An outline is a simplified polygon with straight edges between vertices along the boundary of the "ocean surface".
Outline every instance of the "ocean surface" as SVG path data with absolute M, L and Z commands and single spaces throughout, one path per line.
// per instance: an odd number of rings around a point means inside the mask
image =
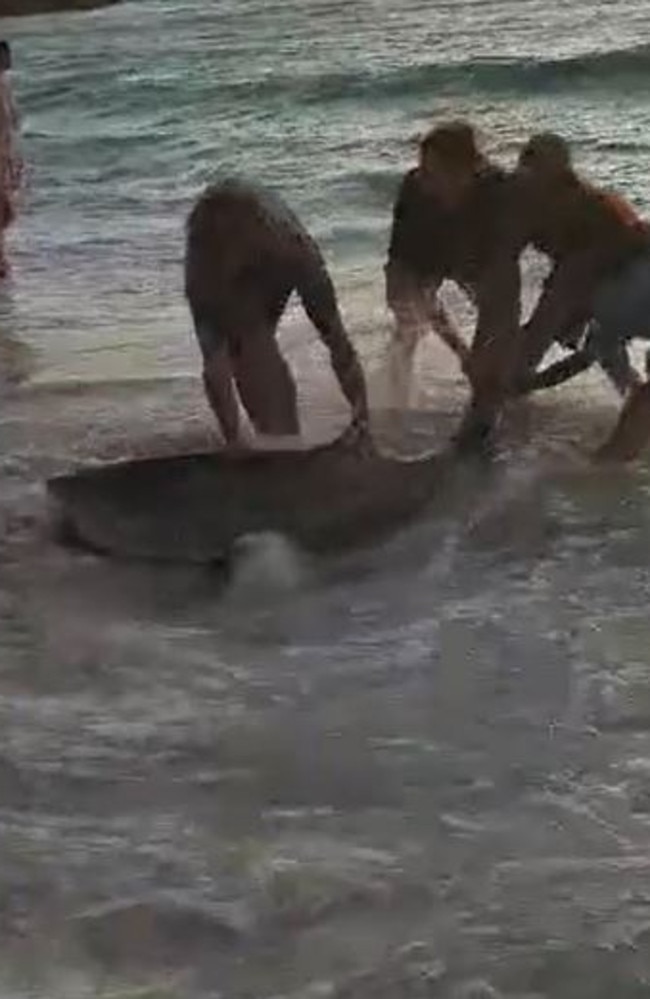
M 650 996 L 650 474 L 646 463 L 623 471 L 595 470 L 584 458 L 615 418 L 618 400 L 600 375 L 585 377 L 512 415 L 506 451 L 482 489 L 472 480 L 425 520 L 371 552 L 311 560 L 277 537 L 249 540 L 228 581 L 207 572 L 114 563 L 58 547 L 50 537 L 43 478 L 83 462 L 211 447 L 217 439 L 202 394 L 181 279 L 184 219 L 201 186 L 220 173 L 247 173 L 282 192 L 323 244 L 351 332 L 368 369 L 379 435 L 386 434 L 383 361 L 389 326 L 382 299 L 382 270 L 393 195 L 420 131 L 443 116 L 468 116 L 479 126 L 491 153 L 509 163 L 529 131 L 549 127 L 571 137 L 580 167 L 650 210 L 650 10 L 643 0 L 446 0 L 431 5 L 420 0 L 131 0 L 102 12 L 3 22 L 1 32 L 13 43 L 29 180 L 19 223 L 11 235 L 14 278 L 0 293 L 0 995 L 8 997 L 216 997 L 244 999 L 635 999 Z M 324 355 L 298 308 L 284 321 L 283 344 L 299 378 L 307 440 L 325 440 L 344 426 L 346 414 Z M 452 431 L 466 388 L 440 346 L 422 345 L 416 407 L 407 420 L 405 447 L 438 447 Z M 530 260 L 525 285 L 532 296 L 541 266 Z

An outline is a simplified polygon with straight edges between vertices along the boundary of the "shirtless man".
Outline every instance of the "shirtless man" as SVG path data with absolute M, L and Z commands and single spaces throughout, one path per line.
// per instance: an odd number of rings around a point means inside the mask
M 458 356 L 473 385 L 472 399 L 456 441 L 462 446 L 480 444 L 491 429 L 511 374 L 500 358 L 512 354 L 519 326 L 519 248 L 511 247 L 508 238 L 512 184 L 506 172 L 490 162 L 479 150 L 472 127 L 463 121 L 453 121 L 436 126 L 421 140 L 418 166 L 405 175 L 395 204 L 386 271 L 386 301 L 396 320 L 390 350 L 390 370 L 396 405 L 406 406 L 415 349 L 428 328 L 433 328 Z M 446 279 L 455 281 L 471 298 L 477 309 L 477 325 L 471 348 L 464 343 L 437 296 L 441 285 Z
M 332 366 L 353 414 L 352 436 L 365 434 L 368 418 L 366 387 L 360 363 L 344 327 L 333 286 L 320 251 L 301 223 L 279 197 L 240 180 L 230 179 L 206 188 L 188 218 L 185 263 L 185 289 L 203 359 L 203 377 L 206 396 L 228 444 L 237 444 L 240 434 L 236 389 L 257 433 L 272 435 L 294 435 L 300 432 L 295 382 L 276 342 L 277 327 L 292 291 L 297 291 L 307 314 L 330 352 Z
M 516 380 L 517 391 L 525 392 L 558 384 L 598 362 L 623 397 L 628 396 L 615 431 L 600 453 L 604 456 L 632 457 L 650 435 L 650 385 L 632 368 L 626 344 L 635 337 L 650 339 L 650 227 L 623 198 L 590 185 L 574 171 L 567 143 L 555 134 L 545 133 L 532 137 L 522 151 L 517 172 L 524 204 L 529 241 L 552 259 L 553 267 L 540 301 L 524 331 L 521 359 Z M 575 348 L 573 354 L 540 371 L 535 370 L 553 339 Z M 648 425 L 645 439 L 639 421 L 645 419 Z
M 520 155 L 516 175 L 521 206 L 513 223 L 520 231 L 515 240 L 522 246 L 528 243 L 551 259 L 553 267 L 539 301 L 528 323 L 524 326 L 520 373 L 523 378 L 533 372 L 554 340 L 569 346 L 575 346 L 593 312 L 594 296 L 604 283 L 614 278 L 650 250 L 650 230 L 631 205 L 619 196 L 593 186 L 574 171 L 568 144 L 554 133 L 541 133 L 530 138 Z M 624 394 L 633 379 L 631 369 L 612 340 L 614 352 L 611 356 L 603 345 L 598 357 L 617 389 Z

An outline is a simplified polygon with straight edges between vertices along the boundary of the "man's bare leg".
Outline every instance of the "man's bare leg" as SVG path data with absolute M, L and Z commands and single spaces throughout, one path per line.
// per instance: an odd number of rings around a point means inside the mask
M 421 338 L 426 334 L 429 324 L 429 307 L 426 282 L 399 261 L 390 260 L 385 269 L 386 303 L 394 318 L 394 325 L 388 349 L 388 382 L 391 406 L 400 411 L 410 408 L 412 383 L 416 349 Z
M 471 384 L 471 397 L 454 440 L 456 446 L 460 451 L 481 453 L 491 450 L 493 436 L 510 392 L 518 362 L 518 308 L 519 270 L 515 263 L 507 260 L 505 266 L 497 268 L 489 280 L 483 280 L 477 285 L 466 289 L 477 309 L 477 324 L 465 370 Z
M 294 436 L 300 434 L 300 427 L 297 404 L 297 391 L 293 377 L 287 364 L 281 353 L 275 337 L 275 330 L 269 327 L 248 331 L 242 339 L 241 345 L 232 361 L 239 395 L 257 433 L 272 436 Z
M 409 409 L 411 404 L 412 384 L 416 350 L 419 342 L 423 335 L 421 324 L 402 317 L 396 317 L 396 327 L 393 332 L 388 350 L 388 371 L 390 398 L 391 406 L 401 411 Z
M 623 406 L 617 423 L 607 441 L 599 448 L 594 457 L 598 461 L 624 462 L 635 460 L 650 442 L 650 380 L 632 390 Z
M 413 372 L 417 347 L 420 341 L 430 330 L 446 344 L 458 358 L 461 366 L 465 371 L 470 355 L 470 350 L 446 308 L 440 300 L 437 286 L 417 293 L 411 300 L 394 302 L 391 306 L 395 319 L 395 327 L 389 349 L 389 375 L 393 404 L 399 409 L 408 409 L 410 404 Z
M 6 191 L 0 199 L 0 280 L 8 277 L 11 271 L 6 249 L 7 230 L 14 220 L 15 212 L 12 196 Z
M 465 370 L 468 364 L 471 352 L 469 347 L 464 340 L 456 324 L 451 317 L 448 311 L 441 302 L 437 290 L 433 295 L 429 313 L 429 317 L 432 329 L 447 345 L 458 358 L 462 369 Z

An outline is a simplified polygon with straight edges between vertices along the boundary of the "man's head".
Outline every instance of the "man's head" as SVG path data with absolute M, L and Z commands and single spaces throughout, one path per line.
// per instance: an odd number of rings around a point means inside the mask
M 562 137 L 554 133 L 548 132 L 533 134 L 520 152 L 517 167 L 517 174 L 523 179 L 537 185 L 545 185 L 552 184 L 569 176 L 573 171 L 570 147 Z
M 477 171 L 483 162 L 483 157 L 479 149 L 475 133 L 471 125 L 463 121 L 451 121 L 437 126 L 428 132 L 420 141 L 419 158 L 419 175 L 424 188 L 446 205 L 453 207 L 461 201 L 474 179 Z
M 9 43 L 5 40 L 0 40 L 0 73 L 11 69 L 12 61 L 11 49 Z

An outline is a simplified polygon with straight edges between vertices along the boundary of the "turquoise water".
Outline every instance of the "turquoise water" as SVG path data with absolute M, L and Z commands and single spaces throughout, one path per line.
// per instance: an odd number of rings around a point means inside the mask
M 492 153 L 508 162 L 529 130 L 551 126 L 572 137 L 581 166 L 649 208 L 650 16 L 645 3 L 415 2 L 276 3 L 138 0 L 94 14 L 41 18 L 2 25 L 14 44 L 31 182 L 12 242 L 16 273 L 0 304 L 0 994 L 10 997 L 155 996 L 318 999 L 638 999 L 650 995 L 650 673 L 648 467 L 616 474 L 592 469 L 579 456 L 607 430 L 617 403 L 598 375 L 518 412 L 508 432 L 515 447 L 484 488 L 443 495 L 434 516 L 374 553 L 313 562 L 275 538 L 249 543 L 229 583 L 192 571 L 157 572 L 62 551 L 49 538 L 42 479 L 77 462 L 211 446 L 215 437 L 196 376 L 197 358 L 181 293 L 183 222 L 195 194 L 218 172 L 247 172 L 282 191 L 318 236 L 334 272 L 348 323 L 368 367 L 381 430 L 381 360 L 388 330 L 380 280 L 392 197 L 418 131 L 438 116 L 466 114 L 480 125 Z M 308 437 L 327 437 L 346 415 L 321 354 L 298 311 L 291 311 L 282 338 L 300 379 Z M 415 444 L 438 443 L 452 430 L 465 390 L 439 348 L 423 346 L 419 408 L 409 420 Z M 527 263 L 527 288 L 539 268 Z

